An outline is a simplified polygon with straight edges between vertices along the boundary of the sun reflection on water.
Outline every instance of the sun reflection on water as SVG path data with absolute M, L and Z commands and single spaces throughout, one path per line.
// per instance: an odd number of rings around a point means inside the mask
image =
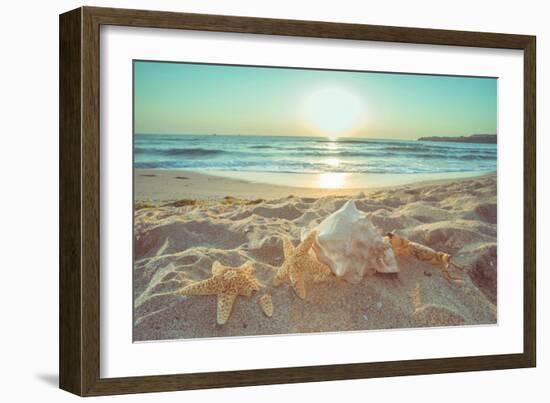
M 323 173 L 319 175 L 319 188 L 330 188 L 334 189 L 343 188 L 345 184 L 347 173 Z
M 340 160 L 338 158 L 330 157 L 325 160 L 324 159 L 324 163 L 332 167 L 335 167 L 339 165 L 340 164 Z

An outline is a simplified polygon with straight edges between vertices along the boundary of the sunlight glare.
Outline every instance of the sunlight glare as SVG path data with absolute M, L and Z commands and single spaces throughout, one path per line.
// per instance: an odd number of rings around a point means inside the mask
M 325 160 L 324 161 L 325 164 L 330 166 L 331 167 L 336 167 L 340 164 L 340 160 L 338 158 L 332 157 L 330 157 Z
M 339 88 L 323 88 L 314 92 L 307 97 L 304 104 L 305 119 L 332 140 L 342 133 L 356 126 L 361 116 L 364 112 L 361 102 L 356 95 L 346 90 Z
M 347 173 L 322 173 L 319 177 L 319 187 L 322 188 L 336 189 L 344 187 Z

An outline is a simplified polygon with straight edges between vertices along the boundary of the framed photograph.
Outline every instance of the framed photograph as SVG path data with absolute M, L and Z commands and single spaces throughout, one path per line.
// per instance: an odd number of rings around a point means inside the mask
M 535 36 L 84 7 L 60 15 L 60 388 L 82 396 L 532 367 L 536 364 L 535 257 L 536 218 L 535 91 Z

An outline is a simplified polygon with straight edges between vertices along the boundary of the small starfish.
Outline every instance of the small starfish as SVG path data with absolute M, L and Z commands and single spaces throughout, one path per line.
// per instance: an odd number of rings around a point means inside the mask
M 226 323 L 231 313 L 236 297 L 240 295 L 249 297 L 254 291 L 258 291 L 262 286 L 257 280 L 252 273 L 253 268 L 249 262 L 237 267 L 224 266 L 216 260 L 212 266 L 212 277 L 205 280 L 196 282 L 181 289 L 179 293 L 183 295 L 217 295 L 218 299 L 217 308 L 217 323 L 221 325 Z
M 307 236 L 305 240 L 296 247 L 294 247 L 291 241 L 287 237 L 283 237 L 283 248 L 285 260 L 283 264 L 276 273 L 274 280 L 274 285 L 277 286 L 283 282 L 290 282 L 296 293 L 301 299 L 305 299 L 306 294 L 305 283 L 305 274 L 308 273 L 313 275 L 314 280 L 321 280 L 327 277 L 331 272 L 329 267 L 312 257 L 309 253 L 318 232 L 314 231 Z

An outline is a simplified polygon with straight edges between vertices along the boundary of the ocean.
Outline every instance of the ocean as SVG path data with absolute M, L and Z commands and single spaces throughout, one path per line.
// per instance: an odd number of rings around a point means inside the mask
M 315 137 L 263 136 L 239 135 L 177 135 L 135 134 L 134 139 L 134 167 L 145 169 L 179 169 L 203 171 L 240 171 L 282 173 L 325 173 L 330 172 L 353 173 L 372 173 L 383 174 L 485 172 L 496 171 L 497 161 L 497 148 L 495 144 L 484 144 L 441 142 L 429 142 L 410 140 L 381 140 L 362 138 L 340 138 L 332 140 L 328 138 Z

